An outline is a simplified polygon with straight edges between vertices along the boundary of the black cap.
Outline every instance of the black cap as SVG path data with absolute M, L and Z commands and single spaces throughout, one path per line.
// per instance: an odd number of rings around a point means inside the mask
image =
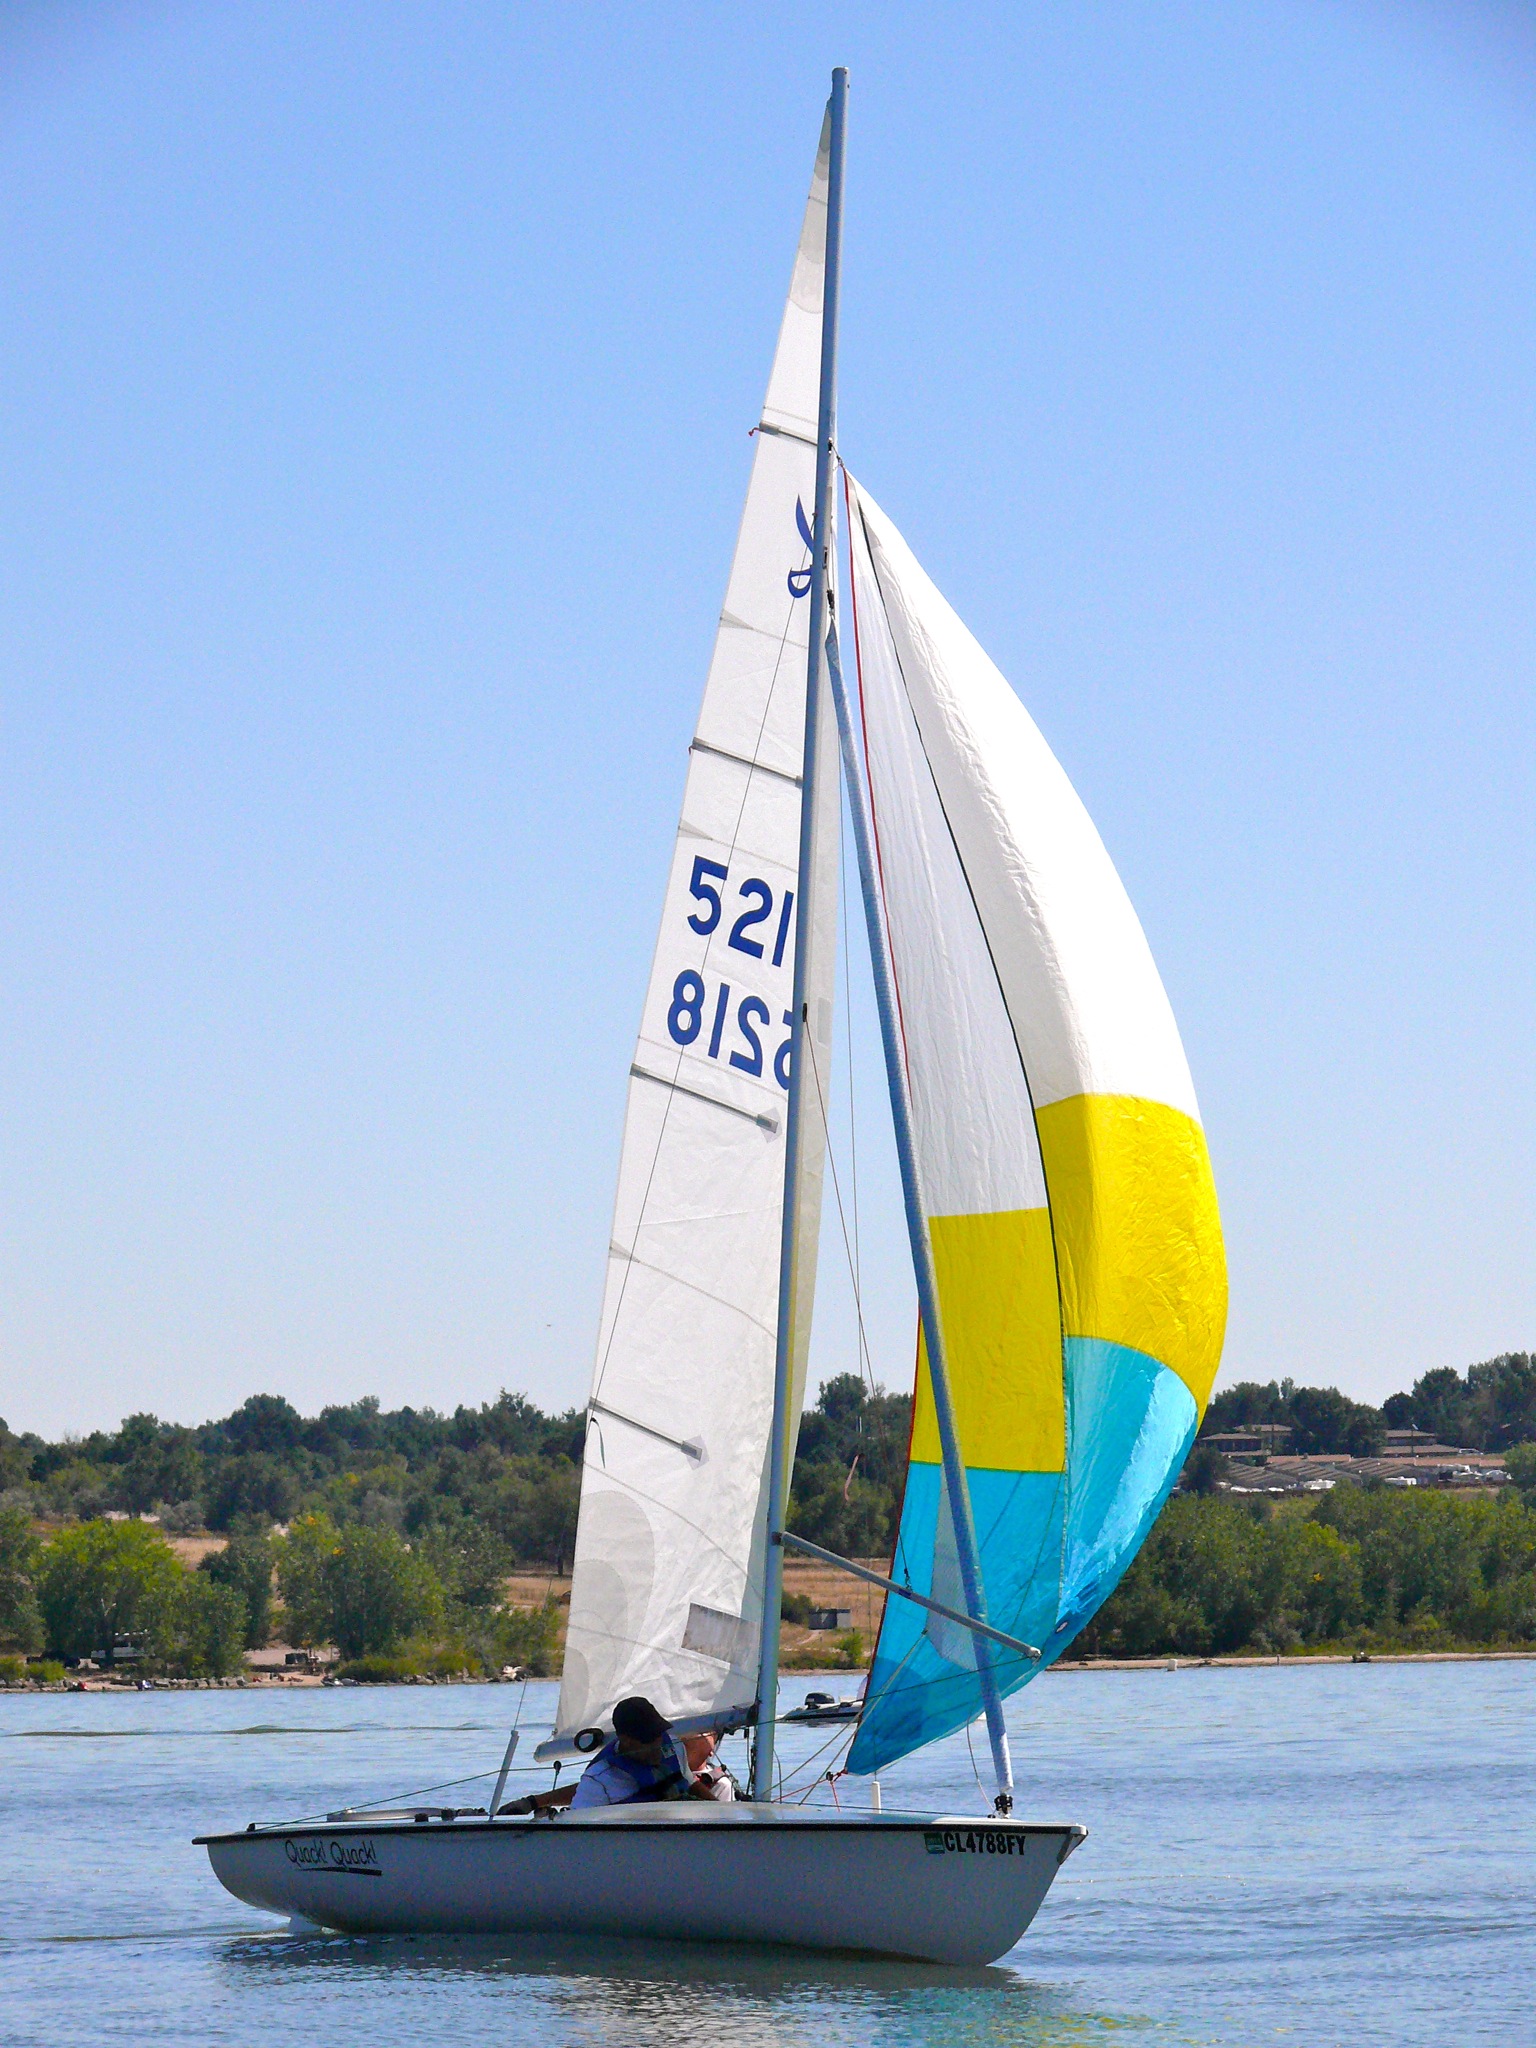
M 617 1735 L 642 1744 L 651 1744 L 670 1732 L 671 1725 L 648 1699 L 642 1696 L 631 1696 L 618 1702 L 613 1709 L 613 1726 Z

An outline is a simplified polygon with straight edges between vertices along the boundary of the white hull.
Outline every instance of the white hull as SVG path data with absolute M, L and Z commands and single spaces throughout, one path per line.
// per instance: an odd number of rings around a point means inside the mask
M 553 1819 L 356 1822 L 201 1837 L 224 1887 L 251 1906 L 349 1932 L 558 1933 L 766 1943 L 869 1952 L 951 1964 L 989 1963 L 1010 1949 L 1030 1924 L 1060 1865 L 1085 1836 L 1081 1827 L 959 1817 L 827 1813 L 761 1805 L 712 1806 L 700 1803 L 561 1814 Z

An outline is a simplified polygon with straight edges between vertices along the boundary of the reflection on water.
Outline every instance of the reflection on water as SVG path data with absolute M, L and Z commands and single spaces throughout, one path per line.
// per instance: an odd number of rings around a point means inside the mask
M 409 2048 L 717 2048 L 1102 2048 L 1127 2036 L 1193 2048 L 1440 2048 L 1523 2041 L 1536 1957 L 1530 1850 L 1536 1827 L 1531 1705 L 1536 1663 L 1051 1675 L 1009 1704 L 1025 1817 L 1090 1827 L 1022 1944 L 998 1968 L 970 1971 L 786 1951 L 615 1941 L 292 1937 L 221 1892 L 191 1835 L 280 1814 L 315 1813 L 494 1772 L 510 1717 L 520 1714 L 526 1755 L 550 1721 L 556 1688 L 323 1692 L 0 1697 L 0 2045 L 22 2048 L 252 2048 L 257 2041 L 345 2037 Z M 962 1737 L 909 1761 L 883 1778 L 885 1807 L 978 1812 L 985 1805 Z M 785 1769 L 824 1801 L 825 1730 L 784 1729 Z M 836 1789 L 845 1803 L 869 1796 L 851 1779 Z
M 339 2011 L 407 1974 L 418 1987 L 437 1987 L 455 1998 L 455 2039 L 476 2041 L 474 2012 L 485 2001 L 486 2039 L 600 2044 L 606 2048 L 685 2048 L 728 2041 L 749 2048 L 789 2048 L 789 2044 L 945 2043 L 967 2048 L 1014 2042 L 1030 2048 L 1093 2042 L 1136 2023 L 1072 2011 L 1059 1992 L 1028 1980 L 1009 1968 L 957 1969 L 860 1958 L 730 1946 L 540 1938 L 516 1940 L 312 1937 L 237 1941 L 226 1945 L 220 1964 L 243 1999 L 261 2000 L 276 1981 L 316 2009 Z

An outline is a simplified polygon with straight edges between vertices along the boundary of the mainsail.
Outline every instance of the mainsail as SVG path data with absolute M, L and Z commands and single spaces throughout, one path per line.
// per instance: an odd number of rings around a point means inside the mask
M 870 498 L 850 483 L 850 543 L 867 780 L 922 1192 L 936 1271 L 942 1331 L 991 1624 L 1042 1648 L 1039 1662 L 992 1651 L 999 1689 L 1012 1692 L 1059 1655 L 1116 1585 L 1167 1495 L 1199 1423 L 1220 1358 L 1226 1279 L 1215 1195 L 1193 1088 L 1170 1007 L 1139 923 L 1090 818 L 1023 706 Z M 973 1720 L 982 1705 L 974 1641 L 967 1631 L 895 1598 L 887 1605 L 849 1769 L 867 1772 Z M 961 1607 L 931 1386 L 920 1349 L 911 1451 L 893 1578 L 952 1607 Z
M 820 1076 L 828 1074 L 835 946 L 838 787 L 835 732 L 826 720 L 809 870 L 800 870 L 801 790 L 829 141 L 824 128 L 753 460 L 748 494 L 689 765 L 679 830 L 628 1094 L 619 1181 L 591 1396 L 566 1654 L 553 1750 L 585 1726 L 603 1724 L 617 1697 L 643 1691 L 672 1719 L 728 1715 L 754 1703 L 763 1602 L 765 1502 L 774 1386 L 795 924 L 806 923 L 808 1047 Z M 792 1336 L 792 1415 L 802 1400 L 824 1160 L 824 1086 L 810 1089 L 800 1142 L 800 1226 Z

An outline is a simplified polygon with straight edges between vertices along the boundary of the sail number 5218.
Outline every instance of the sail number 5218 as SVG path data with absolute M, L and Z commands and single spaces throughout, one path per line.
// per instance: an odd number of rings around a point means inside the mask
M 721 979 L 711 991 L 702 972 L 687 968 L 676 976 L 667 1015 L 668 1033 L 677 1045 L 690 1048 L 708 1032 L 701 1050 L 711 1059 L 725 1058 L 730 1066 L 755 1078 L 765 1075 L 764 1033 L 773 1027 L 771 1007 L 759 995 L 748 993 L 733 1002 L 732 983 Z M 755 875 L 738 883 L 732 908 L 737 911 L 726 928 L 727 947 L 777 968 L 782 965 L 792 923 L 795 892 L 786 888 L 776 901 L 774 887 Z M 705 938 L 723 926 L 730 877 L 727 865 L 699 854 L 694 858 L 688 892 L 698 906 L 685 920 L 694 933 Z M 772 1072 L 780 1087 L 789 1088 L 791 1036 L 786 1036 L 772 1056 Z M 792 1025 L 792 1012 L 783 1011 L 781 1026 Z

